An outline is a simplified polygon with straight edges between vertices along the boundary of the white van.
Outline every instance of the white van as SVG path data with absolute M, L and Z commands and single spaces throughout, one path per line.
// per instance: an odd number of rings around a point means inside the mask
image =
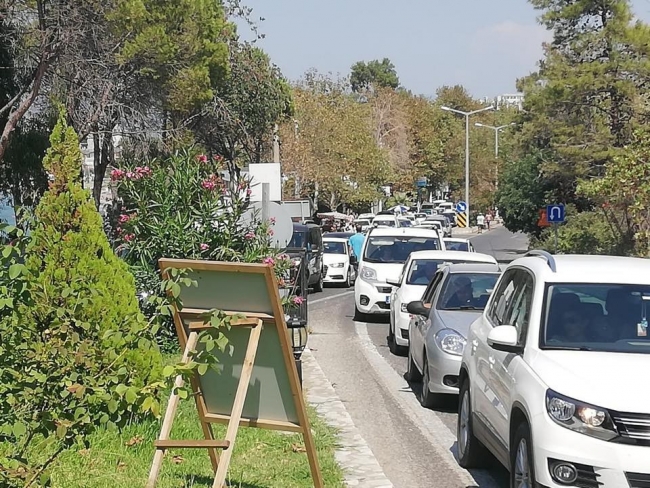
M 364 242 L 363 248 L 359 262 L 359 271 L 355 286 L 355 320 L 362 321 L 364 315 L 371 314 L 387 315 L 390 311 L 390 295 L 393 287 L 387 283 L 389 279 L 393 280 L 398 277 L 411 252 L 427 250 L 445 250 L 444 243 L 441 236 L 436 230 L 413 227 L 409 228 L 384 228 L 380 227 L 371 229 Z

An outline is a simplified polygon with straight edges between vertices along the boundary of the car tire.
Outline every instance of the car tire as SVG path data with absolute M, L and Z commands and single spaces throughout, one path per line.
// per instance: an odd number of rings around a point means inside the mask
M 408 349 L 407 370 L 404 376 L 407 381 L 416 383 L 422 380 L 422 376 L 414 362 L 412 357 L 411 350 L 410 346 Z
M 322 292 L 324 287 L 323 278 L 323 276 L 322 271 L 319 275 L 319 276 L 318 280 L 314 286 L 314 291 L 317 292 Z
M 517 428 L 514 435 L 510 455 L 510 488 L 517 488 L 520 486 L 537 486 L 534 470 L 534 461 L 530 429 L 528 423 L 524 421 Z
M 423 370 L 422 381 L 422 387 L 419 400 L 421 404 L 424 408 L 432 409 L 437 407 L 441 404 L 442 397 L 441 395 L 432 393 L 429 388 L 429 368 L 426 350 L 424 352 Z
M 391 317 L 389 320 L 389 328 L 388 343 L 389 349 L 391 353 L 397 356 L 405 356 L 407 353 L 407 347 L 398 345 L 396 340 L 395 331 L 395 326 L 394 321 L 391 313 Z
M 346 279 L 343 286 L 346 288 L 350 288 L 351 284 L 351 272 L 349 268 L 348 271 Z
M 457 426 L 458 458 L 460 466 L 466 469 L 479 468 L 485 467 L 489 464 L 490 456 L 489 452 L 485 447 L 475 436 L 473 430 L 473 423 L 471 407 L 470 386 L 469 381 L 465 380 L 461 385 L 459 399 L 459 410 L 457 420 Z

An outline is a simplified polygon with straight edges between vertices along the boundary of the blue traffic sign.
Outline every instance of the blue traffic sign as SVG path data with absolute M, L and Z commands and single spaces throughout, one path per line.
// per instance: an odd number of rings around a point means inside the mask
M 552 205 L 547 205 L 547 221 L 550 223 L 561 223 L 565 221 L 565 208 L 564 204 L 556 204 Z
M 416 181 L 416 186 L 419 188 L 423 188 L 427 186 L 428 184 L 428 182 L 426 178 L 421 178 Z
M 458 213 L 462 213 L 466 211 L 467 210 L 467 206 L 466 202 L 462 201 L 459 201 L 456 205 L 456 210 Z

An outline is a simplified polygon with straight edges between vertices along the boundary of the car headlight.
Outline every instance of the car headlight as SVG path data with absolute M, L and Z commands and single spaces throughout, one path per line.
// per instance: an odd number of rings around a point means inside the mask
M 405 303 L 402 303 L 400 307 L 401 312 L 406 313 L 408 313 L 407 306 L 409 304 Z
M 344 267 L 344 263 L 335 263 L 333 264 L 327 265 L 332 268 L 340 268 Z
M 360 276 L 361 278 L 366 281 L 370 282 L 377 281 L 377 274 L 375 270 L 366 266 L 365 266 L 361 269 Z
M 442 329 L 435 335 L 435 341 L 440 349 L 449 354 L 457 356 L 462 356 L 466 343 L 466 339 L 453 329 Z
M 615 426 L 609 414 L 605 409 L 569 398 L 549 389 L 546 393 L 546 406 L 547 412 L 553 421 L 562 426 L 577 432 L 604 440 L 610 440 L 618 436 Z

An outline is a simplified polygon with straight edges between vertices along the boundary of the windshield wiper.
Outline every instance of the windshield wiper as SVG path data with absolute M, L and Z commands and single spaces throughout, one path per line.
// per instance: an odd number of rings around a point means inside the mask
M 462 306 L 458 307 L 449 307 L 442 309 L 447 311 L 460 310 L 482 310 L 482 308 L 480 308 L 472 306 Z
M 583 346 L 579 347 L 561 346 L 549 346 L 547 345 L 543 348 L 546 350 L 559 350 L 580 351 L 594 351 L 595 349 L 589 347 Z

